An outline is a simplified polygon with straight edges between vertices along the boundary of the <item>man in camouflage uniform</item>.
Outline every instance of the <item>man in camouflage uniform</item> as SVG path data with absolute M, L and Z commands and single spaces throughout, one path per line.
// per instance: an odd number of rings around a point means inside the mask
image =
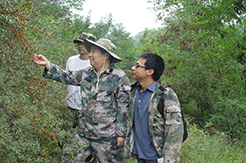
M 132 85 L 131 96 L 134 97 L 129 108 L 130 127 L 130 135 L 125 143 L 125 153 L 126 159 L 132 155 L 136 157 L 139 163 L 174 163 L 180 162 L 181 147 L 183 138 L 183 125 L 180 104 L 177 96 L 173 90 L 169 87 L 165 87 L 159 80 L 164 70 L 164 61 L 160 56 L 150 53 L 147 53 L 140 55 L 139 59 L 132 68 L 132 75 L 138 82 Z
M 120 69 L 115 67 L 113 64 L 122 60 L 115 53 L 116 46 L 108 39 L 102 38 L 95 42 L 86 38 L 84 42 L 86 48 L 89 52 L 89 56 L 91 67 L 77 71 L 65 71 L 56 65 L 49 62 L 44 56 L 40 55 L 34 54 L 33 59 L 34 63 L 45 66 L 45 70 L 43 74 L 44 78 L 52 79 L 62 83 L 80 86 L 82 99 L 82 107 L 79 119 L 78 131 L 73 138 L 65 148 L 63 153 L 61 156 L 62 162 L 83 162 L 87 157 L 93 153 L 97 155 L 100 163 L 110 163 L 108 162 L 118 163 L 123 162 L 123 147 L 127 129 L 129 94 L 130 89 L 129 80 L 125 73 Z

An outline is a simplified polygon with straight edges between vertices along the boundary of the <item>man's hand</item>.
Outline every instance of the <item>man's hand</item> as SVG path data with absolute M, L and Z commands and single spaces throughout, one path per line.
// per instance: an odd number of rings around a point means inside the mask
M 35 53 L 34 53 L 32 61 L 36 64 L 40 65 L 45 66 L 45 67 L 48 71 L 50 68 L 50 62 L 42 55 L 38 55 Z
M 117 147 L 120 147 L 124 145 L 125 138 L 118 137 L 117 140 Z

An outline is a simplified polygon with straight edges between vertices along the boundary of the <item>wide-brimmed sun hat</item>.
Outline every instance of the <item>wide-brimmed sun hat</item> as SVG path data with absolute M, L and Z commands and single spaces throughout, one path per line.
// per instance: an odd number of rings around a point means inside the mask
M 90 33 L 87 33 L 83 32 L 79 37 L 78 39 L 72 41 L 75 43 L 82 42 L 84 42 L 85 39 L 90 39 L 88 40 L 96 41 L 96 36 Z
M 103 49 L 107 51 L 113 58 L 112 63 L 114 63 L 122 61 L 122 59 L 118 56 L 115 54 L 116 47 L 115 44 L 112 43 L 111 40 L 110 40 L 106 38 L 100 38 L 100 39 L 96 41 L 97 42 L 87 39 L 86 38 L 84 42 L 85 48 L 88 50 L 86 51 L 90 51 L 92 45 L 94 45 Z

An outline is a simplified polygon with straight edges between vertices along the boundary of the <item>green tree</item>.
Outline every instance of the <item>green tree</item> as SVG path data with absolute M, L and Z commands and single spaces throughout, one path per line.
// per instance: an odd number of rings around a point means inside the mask
M 209 122 L 217 129 L 222 132 L 225 132 L 233 138 L 243 139 L 245 132 L 245 125 L 244 118 L 246 114 L 245 105 L 245 62 L 244 49 L 240 45 L 244 45 L 244 24 L 242 23 L 244 19 L 243 14 L 245 10 L 243 6 L 245 2 L 239 1 L 191 1 L 180 0 L 178 1 L 155 1 L 155 5 L 158 10 L 159 19 L 165 21 L 166 27 L 157 31 L 146 30 L 141 40 L 144 45 L 144 50 L 151 50 L 161 54 L 166 61 L 167 66 L 165 74 L 168 78 L 165 79 L 165 83 L 169 84 L 173 87 L 180 97 L 182 106 L 185 112 L 197 118 L 195 120 L 203 126 Z M 163 13 L 169 9 L 171 17 L 166 17 Z
M 133 45 L 126 44 L 132 41 L 122 27 L 113 25 L 111 16 L 103 18 L 98 22 L 93 25 L 90 21 L 90 14 L 86 16 L 76 15 L 72 15 L 71 7 L 81 7 L 83 1 L 53 0 L 37 1 L 27 2 L 24 0 L 15 0 L 11 1 L 0 1 L 1 8 L 0 27 L 1 34 L 0 37 L 0 52 L 1 56 L 0 63 L 0 84 L 0 137 L 1 141 L 0 146 L 0 162 L 59 162 L 59 156 L 64 144 L 67 143 L 67 139 L 75 132 L 72 127 L 72 118 L 63 101 L 65 93 L 65 85 L 43 79 L 41 75 L 43 70 L 31 63 L 33 53 L 43 54 L 52 62 L 59 65 L 64 69 L 67 58 L 72 55 L 77 54 L 77 50 L 72 41 L 78 37 L 80 33 L 84 31 L 96 34 L 98 38 L 105 37 L 112 39 L 115 44 L 119 47 L 117 53 L 130 54 Z M 111 33 L 115 33 L 114 37 L 111 37 Z M 125 66 L 118 65 L 122 68 Z
M 24 1 L 0 1 L 1 8 L 0 10 L 1 16 L 0 20 L 1 28 L 1 34 L 0 38 L 1 46 L 0 78 L 1 82 L 0 91 L 0 121 L 1 119 L 0 132 L 1 141 L 0 148 L 0 162 L 59 162 L 59 155 L 62 147 L 66 140 L 71 134 L 72 131 L 70 122 L 71 117 L 61 102 L 64 95 L 64 86 L 53 82 L 48 82 L 41 78 L 41 74 L 42 70 L 39 69 L 31 63 L 32 54 L 37 51 L 45 55 L 49 54 L 58 60 L 52 59 L 59 63 L 63 61 L 61 55 L 57 55 L 61 50 L 65 49 L 61 54 L 65 54 L 66 51 L 65 45 L 71 37 L 71 27 L 72 22 L 68 18 L 70 11 L 63 10 L 63 6 L 59 6 L 51 1 L 44 1 L 40 4 L 38 1 L 28 2 Z M 49 4 L 49 7 L 52 8 L 52 15 L 44 10 L 48 9 L 45 4 Z
M 131 81 L 133 80 L 131 74 L 131 68 L 134 64 L 136 60 L 137 49 L 136 48 L 134 45 L 134 40 L 130 37 L 130 33 L 127 33 L 124 28 L 122 24 L 115 24 L 112 28 L 109 37 L 113 43 L 114 42 L 117 48 L 116 49 L 116 54 L 120 56 L 122 60 L 121 62 L 117 63 L 118 67 L 119 67 L 124 70 L 127 75 L 130 79 Z

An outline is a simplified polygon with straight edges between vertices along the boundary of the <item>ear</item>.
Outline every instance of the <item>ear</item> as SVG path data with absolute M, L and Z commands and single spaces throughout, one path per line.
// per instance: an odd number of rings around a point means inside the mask
M 154 69 L 148 69 L 147 71 L 147 75 L 152 76 L 154 72 Z
M 109 53 L 105 53 L 105 57 L 106 59 L 109 58 L 110 54 Z

